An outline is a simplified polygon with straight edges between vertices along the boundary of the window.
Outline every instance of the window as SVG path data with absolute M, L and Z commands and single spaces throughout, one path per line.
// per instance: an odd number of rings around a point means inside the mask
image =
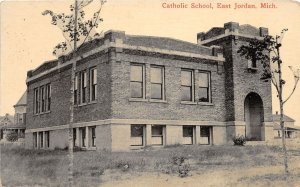
M 34 146 L 33 144 L 34 148 L 37 148 L 38 144 L 37 139 L 37 132 L 34 132 L 33 135 L 33 142 Z
M 43 132 L 40 132 L 38 133 L 39 137 L 39 147 L 43 148 L 44 144 L 44 141 Z
M 96 147 L 96 127 L 90 127 L 91 131 L 91 137 L 92 143 L 91 141 L 92 147 Z
M 95 101 L 97 96 L 97 70 L 98 69 L 94 68 L 90 70 L 90 101 Z
M 20 124 L 24 123 L 23 120 L 25 118 L 25 114 L 21 114 L 17 113 L 16 115 L 17 119 L 17 123 Z
M 143 125 L 131 125 L 131 145 L 134 146 L 143 146 L 144 138 L 144 130 L 145 126 Z
M 144 66 L 142 65 L 135 64 L 131 64 L 130 77 L 130 84 L 131 94 L 131 98 L 145 98 L 144 93 L 145 95 L 144 84 L 145 79 L 144 72 Z
M 74 83 L 74 103 L 76 106 L 77 102 L 78 90 L 78 76 L 76 73 Z
M 200 144 L 204 144 L 207 145 L 211 144 L 211 139 L 210 135 L 211 136 L 210 134 L 212 130 L 212 127 L 210 126 L 201 126 L 200 129 Z
M 87 79 L 87 75 L 86 71 L 83 71 L 81 74 L 81 103 L 86 103 L 86 95 Z
M 76 128 L 73 128 L 73 147 L 77 146 L 76 145 L 76 137 L 77 139 L 76 134 Z
M 151 128 L 152 138 L 151 143 L 152 141 L 152 145 L 163 145 L 163 130 L 164 126 L 160 125 L 152 125 Z
M 39 92 L 38 88 L 35 88 L 34 91 L 34 112 L 35 114 L 39 113 Z
M 47 108 L 46 106 L 47 111 L 50 111 L 51 107 L 51 86 L 52 85 L 48 84 L 46 86 L 46 96 Z
M 257 68 L 256 64 L 256 60 L 248 60 L 248 68 L 251 68 L 249 69 L 253 68 L 253 69 Z
M 48 148 L 50 147 L 50 136 L 49 131 L 45 131 L 45 147 Z
M 86 129 L 87 128 L 83 127 L 81 129 L 80 127 L 81 135 L 81 143 L 82 147 L 85 147 L 86 146 L 85 142 L 86 143 L 85 141 L 86 137 Z
M 199 102 L 210 102 L 210 73 L 208 72 L 199 72 L 199 91 L 198 89 Z
M 50 84 L 46 84 L 48 85 L 44 85 L 38 88 L 35 88 L 34 91 L 34 114 L 43 113 L 47 111 L 50 111 L 51 101 L 51 88 Z
M 193 74 L 193 70 L 181 70 L 181 89 L 182 93 L 181 98 L 182 101 L 194 101 L 194 87 Z
M 45 112 L 46 107 L 45 98 L 45 89 L 43 85 L 41 88 L 40 86 L 40 92 L 41 96 L 40 94 L 41 102 L 41 112 Z
M 163 100 L 164 98 L 164 68 L 162 67 L 156 66 L 152 66 L 151 69 L 151 99 L 156 99 Z
M 194 140 L 193 136 L 194 134 L 194 126 L 183 126 L 183 144 L 187 144 L 188 145 L 193 144 Z

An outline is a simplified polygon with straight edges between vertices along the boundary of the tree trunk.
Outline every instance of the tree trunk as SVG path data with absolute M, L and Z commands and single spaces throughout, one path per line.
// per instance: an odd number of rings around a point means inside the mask
M 279 47 L 280 47 L 277 42 L 277 39 L 276 42 L 278 46 L 277 45 L 278 62 L 277 61 L 278 65 L 279 81 L 279 91 L 278 96 L 279 96 L 280 114 L 280 124 L 282 135 L 282 146 L 284 157 L 284 163 L 285 173 L 287 176 L 288 172 L 288 162 L 286 146 L 285 133 L 284 121 L 283 114 L 283 98 L 282 100 L 283 94 L 283 84 L 282 75 L 281 66 L 282 60 L 281 62 Z
M 72 187 L 73 185 L 73 161 L 74 157 L 73 148 L 74 148 L 73 143 L 73 132 L 74 112 L 74 98 L 75 80 L 76 64 L 76 60 L 77 40 L 77 20 L 78 8 L 78 4 L 77 0 L 75 0 L 75 15 L 74 26 L 75 24 L 74 33 L 74 44 L 73 59 L 71 73 L 71 86 L 70 113 L 69 131 L 68 144 L 69 142 L 68 151 L 69 162 L 68 175 L 69 187 Z

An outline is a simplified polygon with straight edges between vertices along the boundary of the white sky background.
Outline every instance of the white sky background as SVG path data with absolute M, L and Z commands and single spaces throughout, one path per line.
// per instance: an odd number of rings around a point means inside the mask
M 231 21 L 239 22 L 240 24 L 250 24 L 257 27 L 267 27 L 272 35 L 279 34 L 284 27 L 290 30 L 285 34 L 281 55 L 284 62 L 284 77 L 287 81 L 287 83 L 284 95 L 286 96 L 292 88 L 294 82 L 292 73 L 286 66 L 291 65 L 296 69 L 300 69 L 300 62 L 299 58 L 300 50 L 300 5 L 294 2 L 286 0 L 248 0 L 238 0 L 234 1 L 226 0 L 215 0 L 181 1 L 175 0 L 171 1 L 153 0 L 149 1 L 141 0 L 106 0 L 109 1 L 105 4 L 101 14 L 105 21 L 98 27 L 98 32 L 105 31 L 112 29 L 125 31 L 127 34 L 140 35 L 162 36 L 174 38 L 196 43 L 196 36 L 198 32 L 206 32 L 212 27 L 223 27 L 224 23 Z M 18 100 L 26 89 L 25 79 L 27 71 L 36 68 L 45 61 L 56 58 L 52 55 L 53 47 L 64 39 L 60 30 L 51 24 L 50 16 L 42 16 L 41 12 L 47 9 L 53 10 L 55 12 L 64 12 L 69 11 L 69 5 L 75 1 L 7 1 L 1 2 L 1 53 L 0 76 L 0 115 L 7 113 L 14 114 L 13 106 Z M 214 6 L 217 3 L 232 3 L 236 2 L 245 3 L 253 3 L 258 5 L 262 2 L 276 3 L 278 9 L 239 9 L 241 10 L 225 9 L 165 9 L 161 6 L 163 2 L 186 2 L 207 3 L 211 2 Z M 295 119 L 300 126 L 300 113 L 298 107 L 300 104 L 300 83 L 298 88 L 293 96 L 285 106 L 285 113 Z M 278 102 L 275 94 L 273 94 L 273 113 L 278 109 Z M 89 7 L 90 13 L 95 10 L 95 4 Z

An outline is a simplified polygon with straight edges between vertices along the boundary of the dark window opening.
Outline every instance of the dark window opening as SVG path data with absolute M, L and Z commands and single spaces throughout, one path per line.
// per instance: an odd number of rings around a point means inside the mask
M 96 128 L 97 127 L 91 127 L 92 143 L 92 147 L 96 147 L 96 130 L 95 132 Z

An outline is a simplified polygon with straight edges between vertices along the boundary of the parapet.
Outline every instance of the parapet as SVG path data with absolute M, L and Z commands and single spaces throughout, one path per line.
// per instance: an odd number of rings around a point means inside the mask
M 268 34 L 268 28 L 262 27 L 258 28 L 248 24 L 243 25 L 239 25 L 239 23 L 237 22 L 227 22 L 229 23 L 225 23 L 223 27 L 213 27 L 213 28 L 206 32 L 201 32 L 197 34 L 197 43 L 200 44 L 206 43 L 207 40 L 211 41 L 215 39 L 219 38 L 223 36 L 232 35 L 242 36 L 249 37 L 263 37 Z

